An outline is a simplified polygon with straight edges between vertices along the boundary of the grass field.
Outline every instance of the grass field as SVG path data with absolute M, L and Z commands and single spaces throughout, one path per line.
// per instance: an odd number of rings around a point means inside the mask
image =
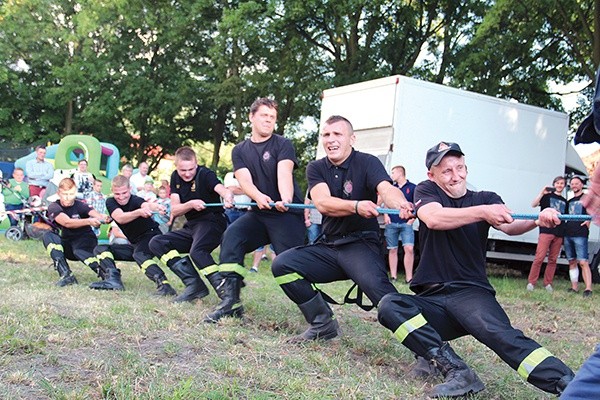
M 302 345 L 287 345 L 286 338 L 305 329 L 305 323 L 297 307 L 287 299 L 272 277 L 267 263 L 263 261 L 261 273 L 248 275 L 242 294 L 247 314 L 243 320 L 226 319 L 218 325 L 204 324 L 201 319 L 218 303 L 214 292 L 197 304 L 173 304 L 168 299 L 152 297 L 154 286 L 133 263 L 119 263 L 126 288 L 125 292 L 97 292 L 86 287 L 97 278 L 81 263 L 70 263 L 80 285 L 62 288 L 52 285 L 58 278 L 39 241 L 10 242 L 1 236 L 0 244 L 0 399 L 421 399 L 434 382 L 415 381 L 404 377 L 413 362 L 411 354 L 377 323 L 375 311 L 365 312 L 352 305 L 333 306 L 345 334 L 339 339 Z M 592 351 L 600 336 L 598 313 L 599 293 L 588 299 L 566 293 L 568 282 L 561 278 L 556 281 L 554 294 L 541 290 L 526 292 L 524 278 L 504 275 L 491 277 L 499 298 L 516 326 L 538 341 L 576 370 Z M 526 383 L 491 351 L 471 338 L 462 338 L 452 342 L 458 353 L 474 368 L 486 385 L 486 389 L 473 399 L 554 399 Z M 340 300 L 350 284 L 344 282 L 324 286 L 327 292 Z M 181 282 L 169 270 L 168 274 L 178 291 L 182 288 Z M 408 292 L 406 285 L 398 283 L 399 291 Z

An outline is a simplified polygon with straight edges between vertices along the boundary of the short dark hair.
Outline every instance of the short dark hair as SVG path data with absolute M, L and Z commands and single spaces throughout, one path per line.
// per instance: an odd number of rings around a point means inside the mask
M 175 153 L 175 164 L 179 161 L 192 161 L 197 159 L 195 151 L 190 147 L 188 146 L 185 146 L 178 148 Z
M 46 147 L 45 145 L 38 145 L 35 147 L 35 151 L 39 150 L 40 149 L 44 149 L 45 151 Z
M 263 97 L 255 100 L 250 107 L 250 114 L 253 115 L 257 112 L 261 105 L 262 106 L 266 106 L 269 108 L 275 109 L 275 111 L 278 111 L 278 103 L 274 100 L 269 98 Z
M 552 184 L 556 183 L 556 182 L 561 180 L 566 182 L 566 178 L 563 176 L 558 176 L 554 178 Z
M 338 115 L 331 115 L 325 122 L 326 125 L 330 125 L 341 121 L 345 122 L 349 127 L 351 131 L 351 133 L 355 133 L 352 125 L 350 121 L 346 118 L 342 116 Z

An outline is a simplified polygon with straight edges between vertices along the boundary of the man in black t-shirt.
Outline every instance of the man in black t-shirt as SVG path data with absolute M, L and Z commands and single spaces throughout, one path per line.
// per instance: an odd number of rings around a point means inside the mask
M 53 261 L 61 279 L 55 284 L 62 286 L 76 284 L 77 280 L 72 273 L 66 260 L 79 260 L 88 266 L 100 276 L 104 276 L 104 272 L 101 268 L 93 252 L 97 244 L 97 238 L 91 227 L 98 227 L 103 223 L 108 223 L 109 217 L 96 211 L 88 205 L 76 199 L 77 189 L 75 182 L 70 177 L 61 180 L 58 186 L 58 193 L 59 200 L 48 205 L 47 216 L 60 228 L 60 236 L 51 231 L 45 233 L 42 240 L 46 249 Z M 117 269 L 113 274 L 121 285 L 115 289 L 123 290 L 123 286 L 120 282 L 120 273 Z
M 165 213 L 165 207 L 157 203 L 146 202 L 143 198 L 131 194 L 130 180 L 121 174 L 112 179 L 111 187 L 113 196 L 106 200 L 106 205 L 108 212 L 127 238 L 130 243 L 124 244 L 98 245 L 94 251 L 101 265 L 107 268 L 116 268 L 113 260 L 126 261 L 135 261 L 147 277 L 157 285 L 156 296 L 172 296 L 177 294 L 169 283 L 164 272 L 160 267 L 149 247 L 150 240 L 161 233 L 158 224 L 152 217 L 154 213 Z M 90 286 L 96 289 L 111 289 L 114 284 L 110 279 L 105 279 Z
M 397 291 L 388 278 L 384 259 L 380 251 L 378 215 L 376 200 L 378 192 L 388 207 L 403 209 L 403 218 L 407 217 L 412 207 L 398 188 L 394 187 L 382 163 L 374 156 L 356 151 L 352 147 L 355 137 L 351 123 L 344 117 L 332 116 L 325 122 L 321 136 L 323 146 L 327 156 L 309 164 L 306 171 L 310 196 L 315 205 L 322 215 L 323 238 L 315 244 L 293 248 L 277 255 L 271 267 L 276 280 L 288 297 L 297 304 L 310 326 L 306 331 L 289 342 L 300 342 L 320 339 L 327 340 L 339 336 L 339 327 L 331 309 L 324 299 L 320 291 L 315 290 L 314 284 L 351 279 L 376 307 L 383 295 Z
M 588 260 L 588 241 L 590 221 L 566 221 L 565 236 L 563 242 L 566 256 L 569 262 L 569 272 L 571 284 L 569 292 L 578 293 L 579 270 L 577 264 L 581 267 L 583 279 L 585 286 L 583 296 L 588 297 L 592 295 L 592 275 Z M 583 196 L 583 181 L 579 176 L 573 176 L 570 181 L 571 190 L 573 191 L 574 197 L 568 200 L 566 207 L 568 214 L 575 215 L 585 215 L 587 212 L 581 200 Z
M 522 331 L 513 328 L 508 317 L 496 299 L 494 290 L 486 277 L 486 245 L 489 228 L 493 227 L 509 235 L 518 235 L 533 229 L 538 225 L 552 228 L 560 223 L 557 210 L 548 207 L 540 213 L 538 221 L 513 220 L 511 212 L 494 192 L 474 192 L 467 189 L 467 171 L 462 150 L 456 143 L 442 142 L 428 150 L 426 160 L 429 180 L 421 183 L 416 188 L 414 197 L 419 226 L 420 261 L 410 287 L 418 295 L 388 294 L 380 301 L 378 318 L 404 345 L 419 356 L 419 360 L 431 362 L 444 376 L 445 382 L 434 386 L 429 396 L 434 398 L 462 396 L 484 390 L 484 384 L 446 342 L 469 334 L 490 348 L 530 383 L 547 392 L 561 393 L 573 376 L 573 372 L 566 365 L 538 343 L 524 335 Z
M 242 316 L 243 309 L 240 299 L 240 289 L 247 271 L 243 265 L 245 254 L 271 242 L 274 251 L 277 255 L 286 250 L 304 243 L 304 232 L 303 211 L 299 209 L 288 209 L 285 204 L 302 202 L 301 192 L 293 176 L 293 171 L 297 166 L 295 151 L 291 142 L 282 136 L 273 133 L 277 116 L 277 102 L 267 98 L 259 98 L 251 105 L 249 118 L 252 126 L 252 133 L 250 138 L 236 145 L 232 152 L 232 158 L 235 176 L 245 194 L 258 204 L 229 226 L 224 234 L 221 245 L 219 270 L 225 279 L 224 286 L 225 297 L 215 310 L 205 318 L 205 322 L 216 322 L 224 316 Z M 274 208 L 269 203 L 275 203 Z
M 186 286 L 184 292 L 175 298 L 174 302 L 190 302 L 208 295 L 209 291 L 196 270 L 197 267 L 213 286 L 218 296 L 222 298 L 222 278 L 210 253 L 220 244 L 222 235 L 227 225 L 227 221 L 222 207 L 205 207 L 206 203 L 220 203 L 222 196 L 226 207 L 232 207 L 233 195 L 218 179 L 213 171 L 203 166 L 198 165 L 195 151 L 189 147 L 180 147 L 175 154 L 175 164 L 176 170 L 172 173 L 170 182 L 171 190 L 171 217 L 175 218 L 184 214 L 187 220 L 182 229 L 154 237 L 150 242 L 150 250 L 180 278 Z M 189 252 L 188 256 L 182 255 Z

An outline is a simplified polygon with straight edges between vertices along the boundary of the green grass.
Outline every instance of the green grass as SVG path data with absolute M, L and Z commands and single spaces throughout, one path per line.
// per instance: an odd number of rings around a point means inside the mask
M 103 292 L 88 290 L 87 285 L 97 279 L 82 263 L 70 262 L 80 285 L 63 288 L 54 287 L 57 276 L 39 241 L 10 242 L 0 237 L 0 399 L 396 399 L 422 398 L 432 384 L 408 379 L 405 375 L 413 361 L 410 352 L 397 342 L 391 333 L 377 323 L 375 311 L 365 312 L 353 305 L 333 306 L 345 334 L 338 340 L 290 346 L 285 339 L 305 329 L 305 323 L 299 311 L 275 283 L 265 261 L 259 274 L 249 274 L 241 294 L 247 313 L 243 320 L 227 319 L 216 325 L 202 323 L 202 319 L 218 302 L 214 293 L 196 304 L 174 304 L 166 299 L 153 297 L 154 284 L 145 278 L 134 263 L 119 263 L 126 288 L 125 292 Z M 500 300 L 516 327 L 538 341 L 576 370 L 599 342 L 598 298 L 585 299 L 566 293 L 568 282 L 559 277 L 555 282 L 555 292 L 551 294 L 542 289 L 527 293 L 524 278 L 498 275 L 492 278 Z M 470 337 L 452 342 L 457 351 L 478 373 L 487 387 L 476 399 L 554 399 L 526 383 L 491 351 Z M 341 300 L 350 284 L 343 282 L 325 286 L 326 292 Z M 181 291 L 182 283 L 167 270 L 173 285 Z M 406 285 L 398 282 L 399 291 L 408 292 Z

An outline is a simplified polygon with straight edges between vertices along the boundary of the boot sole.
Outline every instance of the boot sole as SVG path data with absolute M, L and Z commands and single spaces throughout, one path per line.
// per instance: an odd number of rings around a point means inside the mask
M 173 302 L 177 303 L 184 302 L 193 302 L 199 299 L 201 299 L 207 296 L 208 296 L 209 292 L 208 290 L 204 291 L 198 292 L 197 293 L 190 295 L 186 295 L 183 298 L 184 294 L 177 296 L 174 300 L 173 298 Z
M 228 317 L 242 318 L 244 311 L 243 306 L 241 306 L 237 308 L 224 313 L 220 315 L 212 317 L 210 313 L 208 316 L 207 315 L 203 321 L 203 322 L 208 323 L 218 323 L 219 320 L 223 318 Z M 214 314 L 217 312 L 213 313 Z
M 466 388 L 460 390 L 456 390 L 443 393 L 431 393 L 427 396 L 430 398 L 434 398 L 457 397 L 463 397 L 468 395 L 477 393 L 485 389 L 485 385 L 481 382 L 476 382 L 470 385 Z

